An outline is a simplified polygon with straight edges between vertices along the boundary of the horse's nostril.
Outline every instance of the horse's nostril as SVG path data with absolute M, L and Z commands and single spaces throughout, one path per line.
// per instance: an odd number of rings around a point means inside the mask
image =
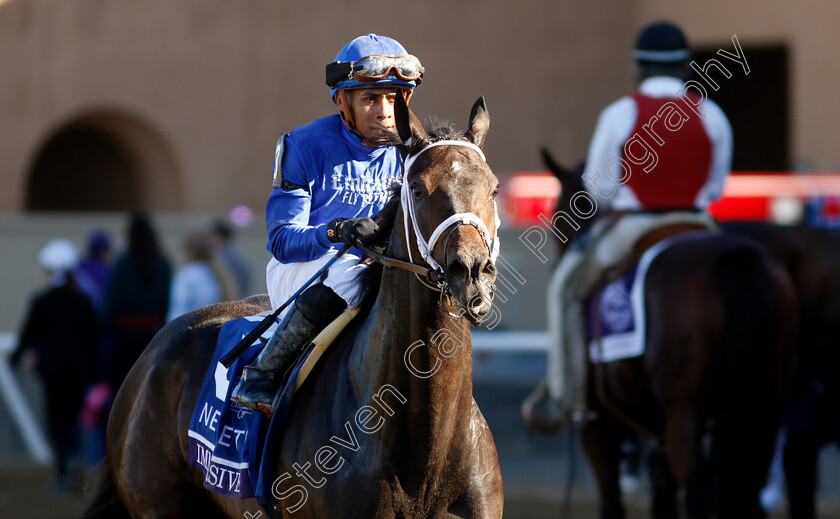
M 446 271 L 448 278 L 452 280 L 461 280 L 468 283 L 487 277 L 494 277 L 496 273 L 496 269 L 488 258 L 464 258 L 459 256 L 452 259 L 447 266 Z
M 495 266 L 488 257 L 484 262 L 481 269 L 481 274 L 495 276 L 497 271 Z
M 459 257 L 453 261 L 449 265 L 447 270 L 453 274 L 461 275 L 467 271 L 467 267 Z

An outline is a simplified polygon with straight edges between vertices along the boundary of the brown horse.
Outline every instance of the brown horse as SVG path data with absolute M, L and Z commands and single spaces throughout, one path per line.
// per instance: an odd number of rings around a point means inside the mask
M 785 425 L 787 430 L 784 454 L 784 464 L 787 483 L 790 517 L 794 519 L 812 519 L 816 517 L 817 459 L 821 448 L 830 441 L 840 442 L 840 379 L 836 372 L 840 365 L 840 276 L 837 269 L 840 264 L 840 229 L 819 228 L 802 225 L 793 226 L 754 221 L 746 222 L 725 222 L 721 227 L 727 232 L 750 238 L 764 246 L 784 264 L 793 282 L 799 301 L 800 331 L 798 343 L 798 356 L 791 402 Z
M 685 508 L 689 519 L 710 517 L 743 519 L 761 514 L 757 497 L 766 477 L 789 384 L 797 322 L 795 297 L 784 269 L 766 251 L 749 241 L 729 235 L 713 234 L 676 243 L 659 254 L 648 270 L 645 289 L 647 316 L 645 353 L 640 357 L 606 363 L 589 363 L 589 405 L 598 415 L 580 428 L 581 441 L 598 480 L 602 519 L 625 517 L 619 485 L 620 444 L 629 427 L 658 440 L 650 459 L 654 518 L 678 517 L 677 489 L 685 488 Z M 563 186 L 557 208 L 570 214 L 569 199 L 584 187 L 580 175 L 582 168 L 574 172 L 560 168 L 545 151 L 544 158 Z
M 384 267 L 376 301 L 348 327 L 328 351 L 296 395 L 280 439 L 274 495 L 278 500 L 264 510 L 270 515 L 311 518 L 412 518 L 445 517 L 500 518 L 503 506 L 502 483 L 493 437 L 472 396 L 472 364 L 469 322 L 482 318 L 490 309 L 491 285 L 495 275 L 487 242 L 475 226 L 455 223 L 432 250 L 432 258 L 445 268 L 444 294 L 434 291 L 411 272 Z M 108 472 L 86 517 L 249 517 L 258 517 L 262 511 L 254 499 L 230 499 L 203 489 L 204 474 L 188 466 L 187 427 L 222 324 L 230 319 L 267 310 L 267 300 L 254 298 L 235 303 L 215 305 L 190 313 L 166 326 L 151 342 L 116 397 L 108 428 Z M 473 107 L 468 131 L 459 135 L 446 126 L 426 131 L 398 95 L 396 114 L 401 144 L 411 136 L 409 158 L 416 157 L 406 182 L 420 232 L 427 240 L 440 222 L 455 213 L 473 213 L 493 235 L 496 230 L 494 197 L 499 183 L 480 153 L 490 121 L 482 97 Z M 404 260 L 420 257 L 414 230 L 404 231 L 402 206 L 397 214 L 386 254 Z M 429 143 L 445 138 L 449 144 L 426 148 Z

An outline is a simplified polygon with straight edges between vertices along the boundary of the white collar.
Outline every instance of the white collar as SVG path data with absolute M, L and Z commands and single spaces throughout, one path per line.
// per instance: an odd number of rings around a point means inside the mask
M 676 97 L 678 92 L 683 90 L 685 81 L 673 76 L 655 76 L 645 79 L 639 86 L 638 91 L 643 94 L 652 97 Z

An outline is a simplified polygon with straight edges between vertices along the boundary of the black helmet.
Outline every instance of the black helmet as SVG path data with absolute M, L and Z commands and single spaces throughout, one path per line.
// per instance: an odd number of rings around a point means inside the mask
M 654 66 L 676 66 L 687 61 L 690 57 L 690 51 L 683 31 L 675 24 L 668 22 L 654 22 L 642 29 L 637 38 L 634 52 L 634 56 L 641 66 L 649 65 Z

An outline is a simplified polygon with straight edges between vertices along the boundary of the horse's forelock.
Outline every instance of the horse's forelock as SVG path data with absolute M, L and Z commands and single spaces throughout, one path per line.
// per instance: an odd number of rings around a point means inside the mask
M 411 144 L 407 148 L 407 155 L 419 153 L 423 148 L 432 143 L 445 140 L 458 140 L 467 142 L 466 137 L 457 131 L 453 123 L 449 121 L 435 117 L 430 117 L 422 124 L 427 135 L 422 139 L 412 139 Z M 396 134 L 391 132 L 382 132 L 380 145 L 394 145 L 406 149 L 404 145 Z M 400 197 L 401 183 L 391 187 L 389 201 Z
M 424 124 L 424 128 L 428 136 L 428 140 L 423 143 L 418 143 L 418 146 L 427 144 L 443 140 L 466 140 L 463 134 L 459 133 L 452 122 L 434 117 L 429 117 Z

